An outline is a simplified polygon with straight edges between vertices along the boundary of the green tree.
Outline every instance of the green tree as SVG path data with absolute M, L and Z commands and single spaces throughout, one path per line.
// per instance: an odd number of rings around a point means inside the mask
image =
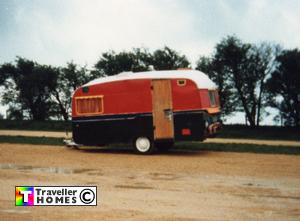
M 51 94 L 54 102 L 56 103 L 55 108 L 53 108 L 53 112 L 58 116 L 62 116 L 65 121 L 68 121 L 71 111 L 71 105 L 72 93 L 80 86 L 86 83 L 90 80 L 90 76 L 88 70 L 84 67 L 80 67 L 72 62 L 68 63 L 67 62 L 67 66 L 59 69 L 59 72 L 57 81 L 57 85 Z
M 297 48 L 293 50 L 285 50 L 280 54 L 276 58 L 278 65 L 276 69 L 273 73 L 271 78 L 267 82 L 267 88 L 270 94 L 269 101 L 270 105 L 278 109 L 283 120 L 285 125 L 287 125 L 299 127 L 300 125 L 300 52 Z
M 255 102 L 253 99 L 254 95 L 255 83 L 255 77 L 252 72 L 249 72 L 250 59 L 249 55 L 251 48 L 251 44 L 245 44 L 235 37 L 231 36 L 222 41 L 221 43 L 217 44 L 216 49 L 215 59 L 223 64 L 223 68 L 225 72 L 227 72 L 229 78 L 229 82 L 236 92 L 235 94 L 240 102 L 240 103 L 236 103 L 238 109 L 241 103 L 246 116 L 251 126 L 255 126 Z
M 155 70 L 175 70 L 179 68 L 186 68 L 190 67 L 190 63 L 186 57 L 185 55 L 181 55 L 177 52 L 174 50 L 169 48 L 169 47 L 166 46 L 162 49 L 155 50 L 150 60 L 151 65 L 153 65 Z
M 141 48 L 136 48 L 129 52 L 123 52 L 117 53 L 113 51 L 106 52 L 102 54 L 99 60 L 95 65 L 95 70 L 92 71 L 92 76 L 97 77 L 108 76 L 115 75 L 122 72 L 127 71 L 137 72 L 149 70 L 149 66 L 153 66 L 155 70 L 173 70 L 175 69 L 189 67 L 190 64 L 185 55 L 181 55 L 177 52 L 167 47 L 162 48 L 164 49 L 159 49 L 153 52 L 153 54 L 149 53 L 147 49 Z
M 220 103 L 222 108 L 222 117 L 225 118 L 233 114 L 233 112 L 237 111 L 240 106 L 238 105 L 237 105 L 239 101 L 238 100 L 231 82 L 228 81 L 229 77 L 229 73 L 225 71 L 222 61 L 215 60 L 214 58 L 204 57 L 204 56 L 199 58 L 196 65 L 196 69 L 201 71 L 208 75 L 217 85 L 220 99 Z
M 0 86 L 3 86 L 5 82 L 8 77 L 7 72 L 7 70 L 4 70 L 10 65 L 8 64 L 3 64 L 0 70 Z
M 268 106 L 268 92 L 266 89 L 266 84 L 267 80 L 271 75 L 275 68 L 277 64 L 276 58 L 281 51 L 281 47 L 279 45 L 271 44 L 264 42 L 257 46 L 255 45 L 252 47 L 251 56 L 252 57 L 249 69 L 253 71 L 253 75 L 255 76 L 257 81 L 256 86 L 254 90 L 254 97 L 251 99 L 255 100 L 257 112 L 256 110 L 256 126 L 259 126 L 261 120 L 261 116 L 264 112 L 265 107 Z
M 10 70 L 10 64 L 8 63 L 6 63 L 0 66 L 0 90 L 1 94 L 0 95 L 0 101 L 3 105 L 4 103 L 3 97 L 3 93 L 2 91 L 1 93 L 1 89 L 3 89 L 3 86 L 9 83 L 7 81 L 8 77 L 8 73 L 10 72 L 9 68 Z M 0 119 L 3 119 L 3 115 L 2 118 Z
M 118 74 L 125 71 L 134 71 L 132 72 L 144 71 L 148 70 L 148 64 L 151 56 L 146 49 L 133 49 L 133 51 L 131 52 L 123 52 L 117 53 L 113 51 L 106 52 L 102 54 L 99 60 L 95 65 L 95 70 L 91 74 L 95 77 L 109 76 Z
M 261 114 L 265 105 L 265 94 L 266 96 L 265 85 L 266 79 L 274 68 L 276 52 L 277 52 L 279 47 L 265 43 L 258 46 L 246 43 L 243 42 L 234 36 L 229 36 L 216 45 L 216 49 L 211 58 L 200 58 L 197 65 L 197 69 L 202 70 L 207 73 L 215 81 L 219 87 L 221 104 L 225 115 L 228 115 L 236 111 L 244 111 L 245 115 L 251 126 L 259 125 L 261 118 Z
M 14 113 L 15 116 L 26 116 L 30 119 L 37 120 L 44 120 L 50 118 L 50 110 L 53 103 L 50 97 L 51 92 L 55 89 L 57 80 L 58 72 L 55 68 L 45 65 L 40 65 L 35 62 L 18 57 L 15 64 L 6 63 L 1 66 L 0 71 L 3 75 L 4 72 L 9 78 L 5 84 L 5 90 L 3 94 L 2 102 L 9 105 L 9 112 Z M 15 113 L 19 111 L 19 114 Z

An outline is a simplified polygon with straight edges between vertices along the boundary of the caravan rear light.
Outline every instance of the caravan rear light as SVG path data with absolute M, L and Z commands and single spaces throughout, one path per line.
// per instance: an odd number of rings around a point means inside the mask
M 191 135 L 191 132 L 189 128 L 183 128 L 182 131 L 182 135 L 189 136 L 187 135 Z

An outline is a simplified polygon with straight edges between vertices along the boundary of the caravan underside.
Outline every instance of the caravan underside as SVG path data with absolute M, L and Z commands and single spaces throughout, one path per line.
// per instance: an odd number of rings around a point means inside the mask
M 153 125 L 153 117 L 151 113 L 142 113 L 140 114 L 105 115 L 89 117 L 73 118 L 72 120 L 73 138 L 76 143 L 86 145 L 99 145 L 122 142 L 130 142 L 136 138 L 141 136 L 145 136 L 155 141 L 160 141 L 154 137 L 156 128 Z M 188 111 L 186 112 L 177 112 L 173 113 L 174 129 L 174 137 L 170 140 L 179 141 L 203 141 L 207 135 L 207 128 L 208 124 L 212 124 L 212 118 L 208 117 L 206 113 L 201 111 Z

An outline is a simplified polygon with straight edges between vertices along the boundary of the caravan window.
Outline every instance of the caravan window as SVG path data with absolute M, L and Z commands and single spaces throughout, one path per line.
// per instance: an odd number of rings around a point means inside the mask
M 75 98 L 76 100 L 76 108 L 77 114 L 99 114 L 103 113 L 103 96 L 87 96 L 85 97 L 81 97 Z
M 209 96 L 211 107 L 215 107 L 216 106 L 216 102 L 215 95 L 214 91 L 210 90 L 209 91 Z
M 181 80 L 177 80 L 177 85 L 180 86 L 185 86 L 186 84 L 186 80 L 182 79 Z

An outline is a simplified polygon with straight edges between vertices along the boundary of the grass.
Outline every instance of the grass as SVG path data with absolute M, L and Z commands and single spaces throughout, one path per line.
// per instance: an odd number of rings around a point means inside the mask
M 190 142 L 177 142 L 174 148 L 176 150 L 180 150 L 203 151 L 210 151 L 233 152 L 237 152 L 244 153 L 242 152 L 252 153 L 275 154 L 283 154 L 296 155 L 300 155 L 300 147 L 280 146 L 263 145 L 249 144 L 232 144 L 212 143 Z M 44 145 L 53 145 L 60 146 L 64 145 L 63 142 L 63 138 L 38 137 L 16 136 L 0 136 L 0 143 L 16 143 L 21 144 Z M 118 144 L 115 148 L 120 146 Z M 114 148 L 114 144 L 113 146 L 110 148 Z
M 243 125 L 224 125 L 223 128 L 218 135 L 218 137 L 223 138 L 229 138 L 252 139 L 280 140 L 296 140 L 300 141 L 300 128 L 285 127 L 271 126 L 262 126 L 258 128 L 253 128 Z M 11 120 L 0 120 L 0 129 L 11 130 L 24 130 L 47 131 L 67 131 L 65 130 L 71 131 L 71 122 L 57 121 L 33 121 L 25 120 L 21 121 Z
M 251 139 L 255 139 L 276 140 L 289 140 L 300 141 L 300 128 L 287 127 L 271 126 L 262 126 L 258 128 L 253 128 L 243 125 L 224 125 L 222 129 L 218 135 L 218 137 L 223 138 L 230 138 Z
M 235 152 L 244 153 L 242 152 L 250 153 L 254 153 L 275 154 L 283 154 L 296 155 L 300 155 L 300 147 L 288 146 L 263 145 L 252 144 L 248 144 L 218 143 L 211 143 L 189 142 L 180 142 L 175 144 L 175 149 L 182 150 L 199 150 L 210 151 L 231 152 Z
M 23 144 L 42 145 L 54 145 L 56 146 L 63 145 L 63 138 L 44 137 L 40 137 L 22 136 L 2 136 L 1 134 L 0 139 L 0 143 L 10 143 Z
M 24 120 L 18 121 L 20 120 L 0 120 L 0 129 L 5 130 L 23 130 L 42 131 L 67 131 L 65 130 L 71 131 L 71 122 L 57 121 L 52 120 L 50 121 L 38 121 Z

